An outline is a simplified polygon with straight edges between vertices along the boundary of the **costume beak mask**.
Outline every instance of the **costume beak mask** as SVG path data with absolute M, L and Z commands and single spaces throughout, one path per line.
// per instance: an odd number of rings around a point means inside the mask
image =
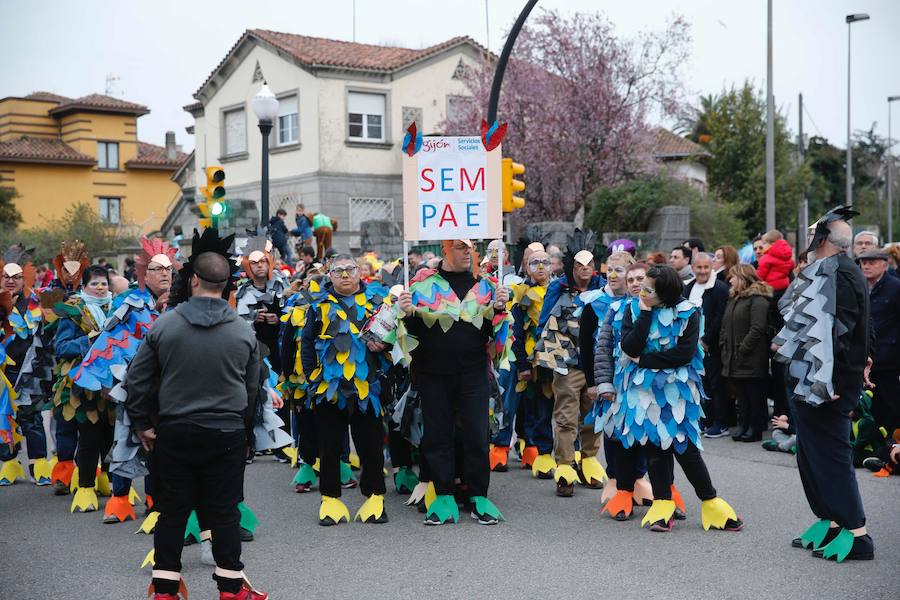
M 256 250 L 249 254 L 248 259 L 250 263 L 259 263 L 266 258 L 265 254 L 262 251 Z M 268 246 L 268 241 L 267 244 Z
M 813 232 L 807 252 L 814 254 L 823 240 L 827 239 L 829 232 L 828 225 L 833 222 L 841 220 L 848 221 L 861 213 L 854 210 L 849 206 L 844 206 L 835 208 L 827 212 L 815 223 Z
M 71 276 L 73 276 L 78 273 L 78 272 L 81 267 L 81 263 L 78 261 L 70 261 L 72 260 L 63 262 L 63 267 L 67 273 Z
M 593 255 L 590 251 L 582 250 L 575 254 L 574 261 L 584 266 L 588 266 L 593 260 Z
M 21 266 L 15 263 L 8 263 L 4 265 L 3 270 L 4 274 L 9 277 L 13 277 L 23 273 L 23 270 Z
M 163 254 L 157 254 L 151 258 L 150 262 L 158 264 L 163 267 L 172 267 L 172 263 L 171 259 L 167 256 Z

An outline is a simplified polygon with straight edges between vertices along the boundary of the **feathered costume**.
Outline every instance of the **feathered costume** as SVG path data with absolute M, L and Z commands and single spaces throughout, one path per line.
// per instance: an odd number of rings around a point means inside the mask
M 511 370 L 513 336 L 512 331 L 513 321 L 505 306 L 501 312 L 494 309 L 494 302 L 498 284 L 496 280 L 477 271 L 478 257 L 473 253 L 472 260 L 475 283 L 460 299 L 448 281 L 435 269 L 420 269 L 410 283 L 413 312 L 412 316 L 399 320 L 394 335 L 392 355 L 395 363 L 411 367 L 412 353 L 418 346 L 418 340 L 408 331 L 406 319 L 420 319 L 425 328 L 432 329 L 438 326 L 445 334 L 457 323 L 468 323 L 477 330 L 483 330 L 487 325 L 490 329 L 487 353 L 491 366 L 503 371 Z M 426 524 L 459 522 L 459 511 L 453 496 L 442 490 L 426 503 Z M 472 495 L 471 500 L 485 517 L 494 523 L 503 518 L 499 510 L 483 495 Z M 484 418 L 491 420 L 502 411 L 502 407 L 492 408 L 489 398 L 487 413 Z M 450 241 L 444 241 L 444 253 L 449 252 Z M 441 360 L 441 357 L 429 357 L 430 360 Z M 426 396 L 421 402 L 430 402 Z M 429 482 L 430 490 L 436 487 Z M 488 390 L 492 383 L 488 380 Z
M 113 299 L 111 312 L 100 334 L 95 338 L 80 364 L 73 367 L 72 381 L 77 388 L 101 397 L 105 404 L 104 389 L 115 405 L 108 413 L 114 425 L 113 442 L 111 453 L 110 472 L 129 481 L 148 473 L 139 438 L 132 430 L 130 419 L 124 409 L 124 402 L 127 396 L 124 384 L 127 369 L 149 329 L 160 313 L 156 298 L 146 286 L 147 267 L 152 263 L 176 269 L 180 266 L 175 260 L 176 251 L 164 240 L 141 238 L 142 252 L 135 256 L 135 265 L 138 287 L 127 290 Z M 111 522 L 114 516 L 119 522 L 134 518 L 134 513 L 127 495 L 112 497 L 107 505 L 105 518 Z
M 368 352 L 365 342 L 359 334 L 369 319 L 381 305 L 388 290 L 379 284 L 371 283 L 352 297 L 340 297 L 328 288 L 312 299 L 309 310 L 321 324 L 321 330 L 316 339 L 316 351 L 318 366 L 311 371 L 308 382 L 308 406 L 324 402 L 334 403 L 342 410 L 348 409 L 350 402 L 357 405 L 350 410 L 368 411 L 370 406 L 375 415 L 382 416 L 380 376 L 387 370 L 388 362 L 382 355 Z
M 239 282 L 235 297 L 236 311 L 238 315 L 252 323 L 258 311 L 263 310 L 282 298 L 289 286 L 282 272 L 274 269 L 274 260 L 270 251 L 271 242 L 264 236 L 257 236 L 249 239 L 242 249 L 241 266 L 249 279 Z M 250 271 L 250 263 L 259 261 L 264 258 L 268 261 L 268 269 L 266 287 L 263 291 L 254 286 Z
M 615 400 L 600 402 L 600 414 L 595 422 L 595 430 L 617 439 L 625 448 L 652 443 L 665 450 L 673 445 L 676 452 L 682 453 L 690 440 L 701 450 L 699 420 L 703 415 L 701 401 L 704 396 L 701 378 L 704 372 L 703 351 L 699 344 L 690 364 L 674 369 L 646 369 L 624 356 L 620 346 L 616 344 L 613 351 L 616 367 L 614 379 L 616 390 Z M 673 307 L 662 307 L 653 311 L 653 320 L 644 353 L 661 352 L 675 347 L 679 336 L 683 333 L 691 316 L 698 309 L 686 300 Z M 617 311 L 612 323 L 615 339 L 621 339 L 621 329 L 625 311 Z M 635 321 L 640 313 L 638 298 L 632 298 L 624 302 Z
M 15 421 L 15 415 L 21 407 L 30 406 L 20 415 L 31 423 L 35 416 L 35 411 L 41 410 L 38 405 L 31 411 L 32 396 L 19 397 L 13 386 L 21 374 L 27 353 L 27 347 L 39 329 L 42 318 L 38 296 L 33 291 L 36 271 L 31 262 L 31 251 L 20 244 L 14 244 L 5 251 L 0 262 L 0 270 L 8 277 L 22 277 L 23 286 L 16 303 L 7 291 L 0 292 L 0 318 L 3 330 L 0 339 L 3 348 L 0 352 L 0 404 L 0 443 L 11 444 L 10 452 L 3 452 L 4 459 L 0 468 L 0 486 L 10 485 L 18 479 L 27 479 L 25 472 L 17 458 L 22 427 Z M 40 485 L 49 484 L 49 464 L 46 460 L 46 441 L 40 440 L 29 438 L 29 455 L 39 454 L 44 457 L 34 459 L 35 481 Z M 32 447 L 39 445 L 42 441 L 44 448 Z

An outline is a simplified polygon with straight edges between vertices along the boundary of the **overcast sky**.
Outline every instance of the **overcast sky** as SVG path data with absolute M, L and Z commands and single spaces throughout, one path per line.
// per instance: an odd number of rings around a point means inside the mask
M 353 0 L 259 0 L 236 2 L 197 0 L 124 1 L 120 0 L 0 0 L 0 97 L 21 96 L 40 89 L 72 97 L 104 91 L 108 74 L 115 74 L 114 95 L 149 106 L 151 113 L 139 120 L 139 138 L 161 145 L 166 130 L 175 130 L 178 142 L 191 149 L 194 141 L 183 129 L 193 121 L 180 107 L 191 102 L 193 93 L 247 28 L 259 28 L 346 40 L 353 39 Z M 887 95 L 900 95 L 900 0 L 774 0 L 774 92 L 777 104 L 788 114 L 791 130 L 797 132 L 797 95 L 802 91 L 808 112 L 803 128 L 811 135 L 822 134 L 841 147 L 846 139 L 847 27 L 844 18 L 847 13 L 868 12 L 872 20 L 853 24 L 853 79 L 852 128 L 867 129 L 876 121 L 878 134 L 887 136 Z M 541 0 L 537 6 L 573 12 L 604 10 L 622 35 L 662 28 L 671 14 L 682 14 L 692 26 L 691 60 L 685 71 L 685 84 L 692 95 L 712 93 L 750 79 L 764 87 L 766 72 L 766 0 L 618 0 Z M 484 45 L 487 39 L 485 0 L 356 0 L 356 41 L 421 48 L 458 35 L 468 35 Z M 526 1 L 522 0 L 488 0 L 490 49 L 501 50 L 505 33 Z M 895 103 L 894 138 L 900 137 L 900 102 Z

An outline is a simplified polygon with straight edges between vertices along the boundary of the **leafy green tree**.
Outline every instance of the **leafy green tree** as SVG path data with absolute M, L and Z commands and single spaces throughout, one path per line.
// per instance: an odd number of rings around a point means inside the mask
M 683 135 L 695 143 L 704 144 L 708 143 L 711 137 L 710 128 L 710 123 L 718 109 L 718 104 L 721 97 L 714 94 L 705 95 L 700 97 L 700 107 L 689 107 L 686 112 L 679 120 L 673 132 Z
M 59 253 L 62 241 L 78 239 L 85 243 L 92 256 L 100 256 L 106 253 L 114 252 L 117 247 L 135 242 L 122 235 L 124 230 L 101 220 L 96 210 L 89 204 L 81 202 L 71 205 L 62 217 L 46 221 L 43 225 L 26 229 L 0 228 L 0 248 L 5 248 L 14 243 L 22 243 L 30 248 L 35 248 L 33 259 L 36 263 L 49 261 Z
M 21 223 L 22 219 L 21 215 L 15 205 L 14 200 L 19 196 L 14 188 L 4 188 L 0 187 L 0 228 L 5 229 L 15 229 Z
M 601 234 L 607 232 L 646 231 L 656 210 L 667 205 L 686 206 L 690 208 L 690 234 L 704 240 L 708 246 L 741 243 L 744 239 L 745 224 L 736 216 L 734 208 L 717 202 L 714 196 L 702 192 L 686 182 L 660 175 L 650 178 L 633 180 L 612 188 L 603 188 L 595 192 L 591 200 L 591 209 L 586 218 L 586 225 Z
M 748 237 L 765 229 L 765 165 L 766 105 L 764 95 L 747 81 L 740 89 L 730 89 L 718 98 L 715 111 L 708 114 L 707 126 L 710 138 L 706 146 L 712 155 L 707 164 L 709 187 L 723 203 L 733 209 L 738 217 L 746 223 L 745 233 Z M 776 224 L 784 230 L 796 226 L 796 209 L 802 193 L 813 177 L 808 166 L 798 161 L 783 115 L 776 113 L 775 128 L 775 164 Z

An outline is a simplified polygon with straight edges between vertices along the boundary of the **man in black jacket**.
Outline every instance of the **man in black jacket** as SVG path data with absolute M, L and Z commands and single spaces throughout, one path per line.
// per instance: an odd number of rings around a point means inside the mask
M 258 395 L 260 364 L 258 344 L 251 327 L 234 313 L 222 296 L 231 275 L 230 262 L 219 252 L 202 252 L 184 267 L 191 291 L 191 299 L 159 317 L 141 345 L 127 373 L 126 409 L 145 448 L 151 453 L 159 484 L 157 500 L 161 513 L 154 536 L 155 561 L 152 586 L 155 600 L 174 600 L 182 585 L 181 558 L 185 526 L 193 508 L 211 525 L 213 554 L 217 565 L 214 576 L 218 584 L 221 600 L 264 600 L 268 597 L 251 589 L 243 573 L 238 504 L 242 499 L 246 449 L 245 416 L 253 414 Z
M 267 231 L 272 241 L 274 248 L 278 249 L 283 262 L 288 265 L 292 265 L 292 254 L 289 241 L 289 232 L 284 220 L 287 214 L 284 209 L 278 209 L 275 216 L 271 217 L 269 222 Z
M 858 256 L 860 267 L 869 287 L 872 321 L 873 328 L 876 333 L 876 341 L 873 351 L 873 364 L 870 377 L 874 386 L 873 393 L 872 414 L 877 424 L 886 428 L 889 438 L 895 429 L 900 428 L 900 342 L 900 279 L 887 274 L 888 254 L 881 249 L 862 251 Z
M 704 369 L 703 384 L 709 398 L 706 413 L 711 423 L 703 435 L 709 438 L 725 437 L 729 434 L 727 424 L 730 411 L 725 402 L 721 387 L 721 376 L 722 366 L 719 339 L 723 316 L 729 295 L 729 287 L 712 275 L 712 260 L 709 254 L 699 252 L 693 257 L 692 268 L 695 279 L 685 286 L 685 297 L 696 306 L 701 306 L 704 319 L 704 331 L 700 341 L 704 351 Z

